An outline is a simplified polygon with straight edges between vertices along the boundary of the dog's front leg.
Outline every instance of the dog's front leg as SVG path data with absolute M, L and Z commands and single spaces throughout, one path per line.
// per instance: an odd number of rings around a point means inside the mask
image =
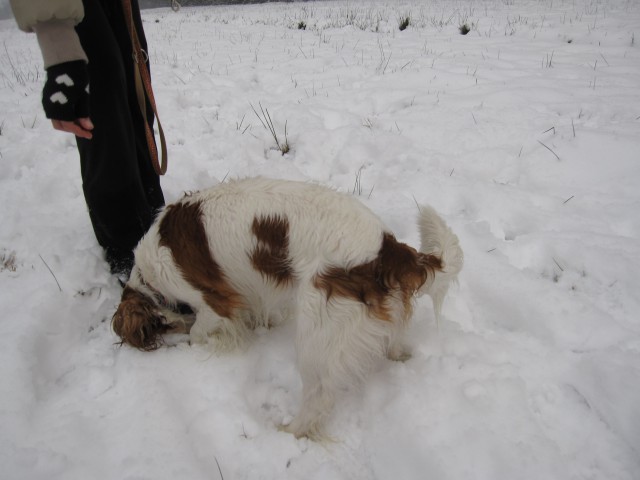
M 192 344 L 205 344 L 212 345 L 216 351 L 229 351 L 243 346 L 246 339 L 248 330 L 246 325 L 239 313 L 232 318 L 223 317 L 219 315 L 207 306 L 196 307 L 196 320 L 190 331 L 190 340 Z
M 207 307 L 202 307 L 197 310 L 196 316 L 196 320 L 190 331 L 190 342 L 193 344 L 207 344 L 210 336 L 220 327 L 221 319 L 217 314 Z

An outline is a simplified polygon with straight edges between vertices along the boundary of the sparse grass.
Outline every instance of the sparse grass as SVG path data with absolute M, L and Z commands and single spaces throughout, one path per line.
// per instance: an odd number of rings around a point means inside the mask
M 551 68 L 553 67 L 553 63 L 554 51 L 552 51 L 550 55 L 546 53 L 546 55 L 542 62 L 542 68 Z
M 259 113 L 252 104 L 250 104 L 255 114 L 258 118 L 265 129 L 269 131 L 273 137 L 276 143 L 278 149 L 284 155 L 290 151 L 290 146 L 288 141 L 287 130 L 287 123 L 285 120 L 284 135 L 284 142 L 281 142 L 279 138 L 275 129 L 274 123 L 269 113 L 268 109 L 262 107 L 261 103 L 259 103 L 260 113 Z
M 21 117 L 23 128 L 34 129 L 37 123 L 37 114 L 33 119 L 30 124 L 27 122 L 25 122 L 24 118 Z
M 36 83 L 40 81 L 40 67 L 35 64 L 31 64 L 25 65 L 24 60 L 20 66 L 20 55 L 15 55 L 16 59 L 14 59 L 10 53 L 5 40 L 3 43 L 5 53 L 4 58 L 9 66 L 10 76 L 2 72 L 2 76 L 5 80 L 6 85 L 12 90 L 16 89 L 16 84 L 20 86 L 25 86 L 30 83 Z
M 384 75 L 391 59 L 391 53 L 387 56 L 386 51 L 385 53 L 384 47 L 380 39 L 378 37 L 378 44 L 380 55 L 380 61 L 376 71 L 381 74 Z
M 378 32 L 382 21 L 388 21 L 388 17 L 390 13 L 387 8 L 359 7 L 349 6 L 346 7 L 328 10 L 325 20 L 327 28 L 342 28 L 348 26 L 352 26 L 360 30 Z
M 362 193 L 362 182 L 361 184 L 362 176 L 362 170 L 364 169 L 364 165 L 357 170 L 354 186 L 352 192 L 353 195 L 358 195 L 359 197 Z
M 363 164 L 357 171 L 354 186 L 352 190 L 352 195 L 361 196 L 363 192 L 362 179 L 362 173 L 365 167 Z M 370 190 L 367 198 L 370 199 L 374 189 L 375 185 Z
M 469 26 L 465 23 L 459 26 L 459 30 L 460 34 L 465 35 L 467 35 L 471 30 Z
M 559 156 L 549 147 L 547 145 L 540 141 L 537 142 L 544 147 L 554 155 L 559 162 L 561 160 Z
M 224 477 L 219 463 L 217 457 L 214 457 L 219 473 L 221 480 L 224 480 Z
M 62 292 L 63 291 L 57 278 L 53 271 L 49 266 L 42 256 L 42 255 L 39 254 L 39 256 L 42 261 L 47 269 L 50 273 L 54 279 L 60 292 Z
M 5 271 L 9 271 L 14 272 L 17 270 L 16 257 L 14 252 L 10 252 L 2 251 L 0 254 L 0 272 Z
M 398 21 L 399 29 L 401 31 L 403 31 L 409 27 L 411 23 L 411 19 L 409 15 L 405 15 L 400 17 Z
M 246 131 L 252 126 L 249 124 L 245 126 L 244 125 L 245 115 L 243 115 L 242 119 L 238 122 L 236 122 L 236 130 L 241 132 L 242 134 L 246 133 Z
M 552 259 L 553 261 L 560 270 L 562 272 L 564 272 L 565 269 L 562 266 L 556 259 L 552 257 Z
M 373 121 L 369 118 L 366 118 L 363 122 L 363 126 L 371 130 L 373 129 L 374 125 Z
M 443 12 L 440 17 L 432 16 L 429 20 L 430 25 L 435 28 L 440 29 L 450 25 L 453 21 L 454 13 L 451 13 L 446 19 Z

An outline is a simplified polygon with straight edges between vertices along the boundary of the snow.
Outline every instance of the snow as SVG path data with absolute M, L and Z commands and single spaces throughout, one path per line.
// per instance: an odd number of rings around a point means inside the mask
M 406 363 L 381 362 L 365 383 L 344 393 L 327 428 L 334 441 L 321 445 L 280 432 L 276 427 L 292 418 L 299 404 L 301 383 L 295 366 L 291 324 L 257 333 L 247 350 L 221 354 L 183 343 L 148 354 L 119 346 L 109 324 L 122 290 L 109 272 L 92 232 L 83 198 L 74 139 L 53 130 L 39 107 L 43 73 L 35 37 L 18 32 L 12 20 L 0 20 L 0 195 L 3 207 L 0 231 L 0 463 L 6 479 L 467 479 L 637 479 L 640 468 L 640 188 L 640 38 L 640 3 L 629 0 L 469 0 L 421 2 L 415 0 L 378 3 L 340 1 L 147 10 L 143 13 L 160 116 L 169 141 L 170 167 L 162 183 L 168 200 L 229 178 L 255 175 L 317 181 L 352 193 L 378 214 L 400 239 L 417 246 L 416 202 L 430 204 L 440 212 L 460 238 L 467 259 L 457 288 L 451 290 L 438 325 L 428 298 L 419 300 L 409 335 L 415 353 Z M 253 110 L 268 109 L 281 143 L 286 129 L 291 151 L 283 156 Z M 412 18 L 407 31 L 397 29 L 402 16 Z M 464 37 L 457 28 L 465 22 L 472 30 Z

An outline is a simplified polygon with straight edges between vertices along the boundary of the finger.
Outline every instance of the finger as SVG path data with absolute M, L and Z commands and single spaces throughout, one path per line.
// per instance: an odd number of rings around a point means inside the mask
M 84 118 L 78 118 L 76 122 L 85 130 L 93 130 L 94 126 L 91 120 L 87 117 L 82 117 Z
M 64 131 L 71 133 L 81 138 L 90 139 L 93 137 L 91 131 L 87 130 L 75 122 L 62 122 L 63 124 Z
M 89 139 L 93 138 L 91 132 L 78 124 L 74 122 L 57 120 L 52 120 L 52 124 L 54 129 L 65 132 L 71 133 L 81 138 Z

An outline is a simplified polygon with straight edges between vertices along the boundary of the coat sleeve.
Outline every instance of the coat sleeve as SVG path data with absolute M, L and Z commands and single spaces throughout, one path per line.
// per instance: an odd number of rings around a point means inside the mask
M 55 20 L 62 21 L 71 21 L 73 26 L 77 24 L 84 18 L 84 9 L 82 0 L 10 0 L 11 7 L 19 28 L 24 31 L 29 32 L 34 31 L 34 27 L 37 23 Z
M 58 64 L 70 61 L 81 60 L 88 61 L 77 34 L 74 28 L 84 17 L 84 11 L 82 0 L 10 0 L 11 7 L 19 27 L 23 31 L 36 33 L 42 54 L 45 68 Z

